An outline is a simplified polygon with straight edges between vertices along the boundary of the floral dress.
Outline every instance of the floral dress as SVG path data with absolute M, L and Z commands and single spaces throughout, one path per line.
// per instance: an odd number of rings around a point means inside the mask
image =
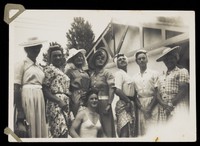
M 57 96 L 58 97 L 62 100 L 69 105 L 69 96 L 68 98 L 69 90 L 70 80 L 67 75 L 62 72 L 59 68 L 57 68 L 51 64 L 50 65 L 45 67 L 44 69 L 45 75 L 44 84 L 49 87 L 50 90 L 52 94 Z M 47 113 L 47 120 L 49 124 L 49 137 L 56 137 L 54 138 L 63 137 L 67 137 L 68 135 L 68 122 L 70 119 L 70 110 L 67 114 L 66 112 L 62 111 L 58 104 L 55 103 L 48 100 L 46 105 Z

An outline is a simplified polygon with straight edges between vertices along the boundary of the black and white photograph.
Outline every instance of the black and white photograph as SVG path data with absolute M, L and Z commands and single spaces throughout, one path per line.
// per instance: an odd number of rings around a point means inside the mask
M 157 10 L 78 10 L 48 10 L 26 9 L 9 23 L 9 91 L 8 128 L 13 132 L 15 136 L 23 142 L 195 142 L 197 137 L 196 116 L 196 110 L 195 39 L 195 11 Z M 16 138 L 8 134 L 8 142 L 17 142 Z M 8 12 L 10 16 L 15 16 L 16 10 Z

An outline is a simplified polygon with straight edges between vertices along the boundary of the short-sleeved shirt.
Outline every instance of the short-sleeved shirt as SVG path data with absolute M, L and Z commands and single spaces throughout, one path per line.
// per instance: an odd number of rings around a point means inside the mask
M 116 73 L 115 74 L 115 87 L 122 90 L 123 88 L 123 84 L 126 83 L 131 83 L 132 81 L 131 77 L 123 70 L 122 69 L 118 69 Z
M 75 67 L 71 68 L 70 68 L 66 70 L 66 74 L 70 79 L 70 84 L 71 82 L 70 86 L 73 93 L 74 90 L 79 90 L 88 91 L 89 89 L 90 82 L 90 78 L 87 72 L 83 70 L 80 70 Z
M 160 94 L 162 95 L 163 94 L 171 95 L 174 94 L 174 95 L 178 93 L 179 91 L 179 85 L 182 83 L 189 83 L 189 74 L 187 69 L 183 68 L 181 69 L 177 67 L 176 66 L 173 70 L 167 73 L 164 73 L 161 77 L 160 75 L 157 83 L 157 86 Z
M 14 75 L 14 83 L 22 85 L 30 84 L 33 85 L 42 85 L 44 78 L 44 74 L 41 66 L 40 66 L 36 63 L 35 63 L 30 59 L 27 57 L 25 60 L 17 62 L 15 66 Z
M 149 69 L 145 69 L 147 70 L 142 74 L 140 72 L 135 75 L 133 79 L 134 80 L 135 88 L 137 92 L 137 94 L 141 96 L 142 97 L 146 97 L 153 96 L 155 92 L 155 89 L 158 78 L 158 73 L 155 71 Z
M 114 86 L 114 78 L 113 74 L 106 69 L 103 69 L 98 72 L 93 72 L 91 75 L 91 87 L 97 89 L 99 91 L 99 95 L 103 95 L 101 96 L 107 95 L 108 97 L 109 93 L 109 88 L 115 87 Z

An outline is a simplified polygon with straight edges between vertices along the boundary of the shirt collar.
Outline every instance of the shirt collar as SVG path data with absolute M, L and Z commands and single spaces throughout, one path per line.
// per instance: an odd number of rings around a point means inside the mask
M 146 74 L 148 71 L 148 69 L 146 69 L 143 74 Z M 138 72 L 138 75 L 141 75 L 141 72 Z
M 168 75 L 172 73 L 173 72 L 178 70 L 178 69 L 177 65 L 174 69 L 168 72 L 167 73 L 167 70 L 165 74 Z
M 35 64 L 30 58 L 26 57 L 26 62 L 27 60 L 28 64 L 33 65 L 33 64 L 39 66 L 38 62 L 36 60 Z

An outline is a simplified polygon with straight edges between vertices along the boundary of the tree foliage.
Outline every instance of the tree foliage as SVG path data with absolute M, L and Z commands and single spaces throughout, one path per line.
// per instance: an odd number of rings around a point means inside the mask
M 92 30 L 92 26 L 88 23 L 90 22 L 84 20 L 84 18 L 80 17 L 76 17 L 75 16 L 74 21 L 71 25 L 71 29 L 66 33 L 67 40 L 68 38 L 67 45 L 68 49 L 74 48 L 79 49 L 85 49 L 87 53 L 91 50 L 92 47 L 94 42 L 95 36 Z

